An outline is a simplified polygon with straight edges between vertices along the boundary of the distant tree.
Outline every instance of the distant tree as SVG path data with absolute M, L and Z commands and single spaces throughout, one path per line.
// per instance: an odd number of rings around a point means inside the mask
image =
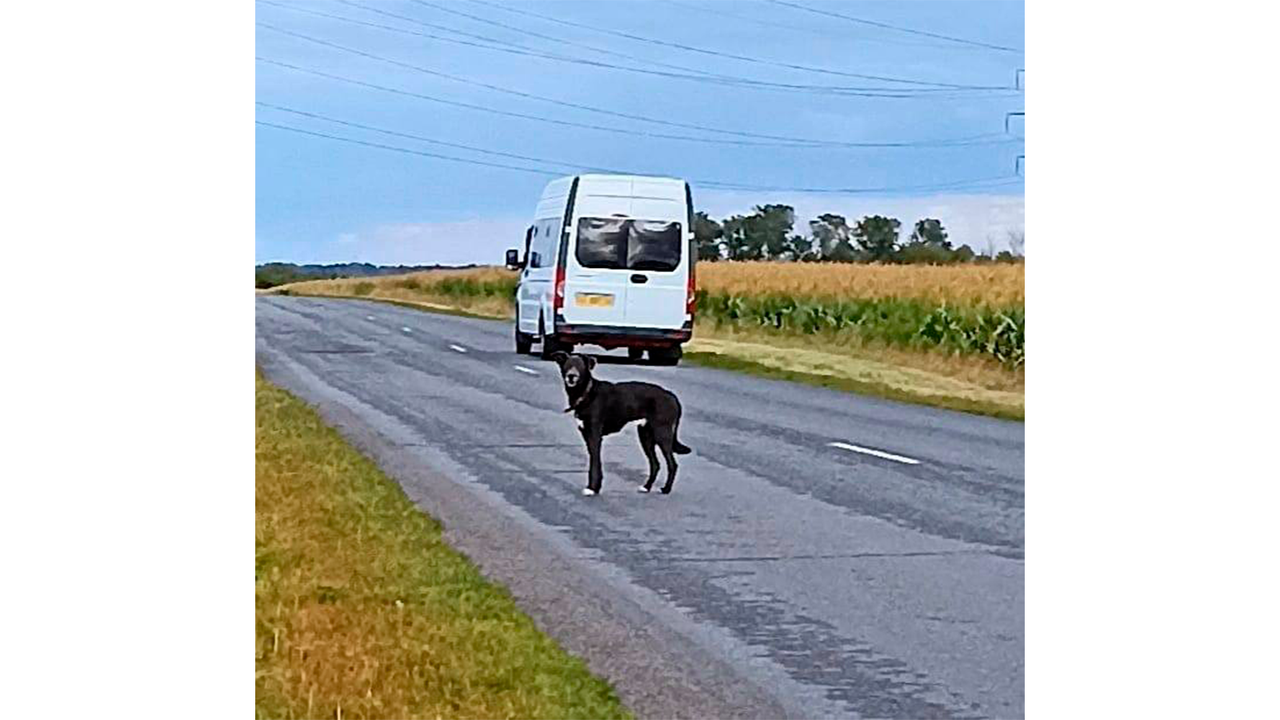
M 956 262 L 956 252 L 945 247 L 926 242 L 913 242 L 902 246 L 896 256 L 898 261 L 907 264 L 918 264 L 941 265 Z
M 953 261 L 959 263 L 972 263 L 975 258 L 975 253 L 969 245 L 966 244 L 962 245 L 953 252 Z
M 733 216 L 724 220 L 722 227 L 723 246 L 728 260 L 744 260 L 749 259 L 748 244 L 745 231 L 745 218 L 741 216 Z
M 1020 228 L 1015 230 L 1008 230 L 1007 235 L 1010 248 L 1013 255 L 1020 256 L 1024 256 L 1025 240 L 1025 230 Z
M 843 216 L 827 213 L 809 222 L 813 245 L 812 252 L 819 259 L 840 262 L 854 262 L 857 254 L 852 244 L 852 230 Z
M 921 244 L 951 250 L 951 244 L 948 239 L 948 234 L 940 221 L 932 218 L 926 218 L 916 222 L 910 238 L 910 244 Z
M 744 219 L 746 236 L 752 259 L 782 259 L 789 249 L 788 239 L 794 224 L 794 208 L 788 205 L 771 204 L 755 207 L 753 213 Z
M 693 223 L 694 229 L 695 241 L 699 260 L 719 260 L 721 256 L 721 239 L 724 235 L 724 229 L 721 224 L 712 219 L 704 212 L 696 212 Z
M 787 205 L 774 204 L 756 206 L 751 214 L 744 216 L 732 216 L 723 222 L 723 243 L 729 260 L 754 260 L 785 259 L 791 251 L 790 235 L 794 225 L 794 209 Z
M 898 219 L 876 215 L 865 217 L 856 224 L 853 231 L 853 236 L 871 262 L 888 262 L 892 260 L 898 247 L 899 228 L 901 224 Z
M 281 285 L 309 279 L 309 277 L 300 273 L 295 266 L 277 263 L 260 266 L 255 271 L 255 287 L 259 289 L 266 289 Z
M 1001 250 L 995 258 L 996 263 L 1012 264 L 1017 262 L 1017 257 L 1008 250 Z
M 910 264 L 947 264 L 954 261 L 954 255 L 946 231 L 939 220 L 927 218 L 916 222 L 908 243 L 902 246 L 898 254 L 898 261 Z
M 817 259 L 814 250 L 814 242 L 809 238 L 799 234 L 792 234 L 787 241 L 787 248 L 784 254 L 784 259 L 792 261 L 802 261 L 809 262 Z

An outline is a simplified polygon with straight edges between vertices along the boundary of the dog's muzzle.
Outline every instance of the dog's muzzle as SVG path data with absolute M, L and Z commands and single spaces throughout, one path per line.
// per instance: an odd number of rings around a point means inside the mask
M 565 382 L 568 387 L 575 387 L 580 381 L 581 377 L 577 372 L 571 371 L 564 375 Z

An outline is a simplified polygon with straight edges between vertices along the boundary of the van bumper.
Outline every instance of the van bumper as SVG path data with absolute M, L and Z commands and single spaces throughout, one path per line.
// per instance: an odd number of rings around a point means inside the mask
M 577 324 L 573 325 L 562 323 L 557 317 L 556 336 L 560 341 L 577 344 L 592 344 L 607 348 L 626 347 L 668 347 L 681 344 L 690 340 L 692 335 L 692 321 L 686 322 L 681 329 L 650 328 Z

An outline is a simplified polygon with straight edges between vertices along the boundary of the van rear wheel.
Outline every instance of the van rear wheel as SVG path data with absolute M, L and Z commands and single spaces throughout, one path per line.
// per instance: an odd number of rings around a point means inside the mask
M 678 365 L 683 353 L 680 344 L 665 348 L 651 348 L 649 351 L 649 357 L 652 363 L 656 365 L 673 366 Z
M 533 340 L 533 336 L 525 333 L 520 332 L 518 324 L 515 329 L 515 349 L 516 353 L 526 355 L 531 353 Z

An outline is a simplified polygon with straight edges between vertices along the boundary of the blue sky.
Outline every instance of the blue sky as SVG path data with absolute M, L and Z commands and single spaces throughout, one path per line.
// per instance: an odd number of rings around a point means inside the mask
M 693 142 L 567 127 L 473 110 L 376 90 L 258 61 L 256 100 L 354 123 L 482 149 L 557 161 L 559 166 L 428 144 L 258 106 L 257 120 L 424 152 L 571 174 L 570 166 L 604 167 L 779 190 L 727 190 L 694 183 L 695 204 L 717 218 L 772 201 L 796 206 L 798 230 L 818 213 L 893 214 L 908 227 L 921 216 L 940 217 L 957 243 L 1004 248 L 1006 231 L 1023 227 L 1022 183 L 944 189 L 931 187 L 966 180 L 1012 176 L 1022 143 L 1001 141 L 1007 112 L 1022 110 L 1022 96 L 1013 92 L 928 91 L 937 97 L 881 98 L 741 87 L 581 65 L 405 34 L 285 9 L 282 5 L 484 45 L 489 42 L 457 33 L 499 40 L 504 47 L 687 75 L 691 71 L 779 84 L 903 88 L 932 87 L 783 68 L 666 47 L 505 11 L 495 4 L 642 37 L 779 63 L 942 84 L 1011 87 L 1023 56 L 862 25 L 758 0 L 616 0 L 611 2 L 483 0 L 428 0 L 434 5 L 381 0 L 274 0 L 256 5 L 258 22 L 428 70 L 569 103 L 732 131 L 848 142 L 932 141 L 995 134 L 978 144 L 954 147 L 870 148 L 798 148 Z M 256 152 L 256 260 L 266 261 L 410 263 L 500 262 L 503 248 L 517 245 L 547 176 L 410 155 L 258 126 Z M 255 54 L 271 60 L 438 99 L 547 118 L 641 132 L 728 139 L 736 136 L 656 125 L 522 98 L 405 68 L 259 27 Z M 1023 48 L 1022 2 L 795 0 L 813 8 L 996 45 Z M 807 194 L 794 188 L 900 188 L 855 195 Z M 627 59 L 553 41 L 538 34 L 628 55 Z M 431 28 L 375 12 L 360 5 L 438 26 Z M 489 19 L 507 28 L 460 16 L 446 10 Z

